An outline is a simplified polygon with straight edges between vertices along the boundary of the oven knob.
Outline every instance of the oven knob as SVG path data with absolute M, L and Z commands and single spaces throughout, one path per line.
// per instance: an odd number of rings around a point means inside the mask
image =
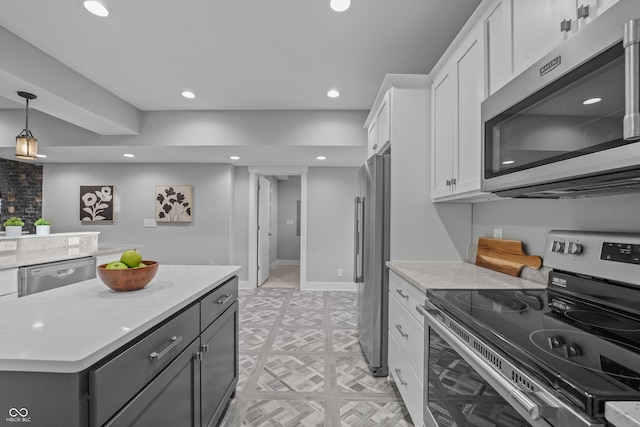
M 579 356 L 582 354 L 580 347 L 574 344 L 568 344 L 564 346 L 563 347 L 563 352 L 565 357 L 568 358 Z
M 575 255 L 579 254 L 582 252 L 582 248 L 581 244 L 577 243 L 569 243 L 568 246 L 568 252 Z
M 551 350 L 556 349 L 562 347 L 564 343 L 561 337 L 556 335 L 548 337 L 547 336 L 548 345 Z
M 552 252 L 560 253 L 564 252 L 564 243 L 559 241 L 554 241 L 552 245 Z

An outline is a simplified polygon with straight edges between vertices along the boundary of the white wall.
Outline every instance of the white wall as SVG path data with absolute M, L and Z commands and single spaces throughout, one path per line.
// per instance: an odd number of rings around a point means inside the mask
M 638 215 L 640 211 L 640 195 L 628 195 L 576 200 L 531 200 L 519 199 L 495 201 L 473 204 L 473 241 L 476 245 L 479 237 L 492 237 L 493 227 L 502 228 L 503 238 L 524 241 L 528 254 L 544 256 L 546 234 L 553 229 L 569 229 L 603 231 L 640 232 L 640 221 Z
M 307 282 L 346 282 L 353 283 L 353 200 L 358 190 L 358 168 L 309 168 L 308 179 L 307 228 L 308 232 L 307 243 Z M 343 277 L 337 277 L 337 269 L 343 269 Z
M 244 266 L 239 274 L 239 281 L 248 281 L 248 273 L 247 269 L 248 261 L 248 232 L 249 210 L 249 175 L 247 167 L 236 167 L 234 171 L 234 183 L 232 217 L 233 227 L 232 235 L 236 237 L 230 241 L 232 245 L 230 264 Z
M 300 236 L 296 236 L 297 218 L 297 201 L 301 200 L 301 181 L 300 176 L 290 176 L 288 180 L 278 181 L 278 228 L 277 232 L 278 250 L 277 260 L 300 260 Z M 286 224 L 288 219 L 293 219 L 293 224 Z
M 202 164 L 48 164 L 44 166 L 43 193 L 43 215 L 53 222 L 53 232 L 88 231 L 100 231 L 99 243 L 122 243 L 143 244 L 141 251 L 145 259 L 150 259 L 169 264 L 230 264 L 234 225 L 232 211 L 234 207 L 234 173 L 232 165 Z M 143 228 L 143 219 L 154 218 L 155 186 L 163 184 L 193 184 L 194 210 L 192 223 L 171 224 L 159 222 L 156 228 Z M 86 224 L 79 221 L 79 185 L 115 185 L 115 203 L 116 217 L 115 222 L 102 224 Z M 236 225 L 247 227 L 236 218 Z

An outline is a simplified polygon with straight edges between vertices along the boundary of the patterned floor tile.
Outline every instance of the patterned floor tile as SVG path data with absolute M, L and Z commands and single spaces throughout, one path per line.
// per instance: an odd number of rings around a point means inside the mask
M 317 291 L 300 291 L 293 294 L 290 300 L 290 307 L 293 307 L 305 309 L 317 309 L 319 310 L 324 308 L 324 293 Z
M 251 325 L 268 326 L 273 326 L 280 312 L 279 310 L 263 310 L 253 309 L 251 310 L 241 310 L 239 316 L 240 325 L 243 326 Z
M 237 391 L 244 390 L 244 386 L 248 378 L 254 370 L 256 365 L 257 356 L 253 355 L 241 354 L 239 356 L 239 371 L 237 387 Z
M 321 357 L 311 356 L 287 356 L 270 356 L 266 362 L 263 370 L 258 381 L 257 390 L 268 391 L 286 391 L 305 392 L 324 391 L 324 361 Z
M 294 309 L 288 308 L 285 313 L 282 323 L 283 325 L 291 327 L 321 327 L 324 321 L 324 312 L 321 310 L 309 310 Z
M 325 425 L 324 408 L 324 402 L 315 401 L 256 400 L 258 401 L 251 401 L 242 425 L 247 426 L 298 426 L 305 427 Z
M 256 309 L 275 309 L 277 310 L 283 308 L 284 298 L 266 296 L 254 295 L 244 304 L 244 308 L 249 310 Z
M 338 352 L 360 352 L 361 350 L 359 343 L 358 335 L 358 331 L 355 329 L 336 329 L 332 331 L 333 351 Z
M 272 346 L 272 350 L 295 352 L 319 352 L 324 350 L 325 338 L 325 333 L 323 330 L 315 329 L 298 329 L 280 328 L 278 331 Z
M 255 296 L 261 297 L 284 298 L 291 294 L 295 290 L 286 288 L 265 288 L 261 287 L 255 290 Z
M 268 337 L 270 330 L 265 328 L 239 327 L 239 348 L 240 352 L 247 351 L 256 351 L 261 350 Z
M 390 380 L 385 377 L 375 377 L 370 374 L 367 364 L 362 356 L 338 356 L 336 359 L 336 372 L 338 387 L 341 391 L 347 392 L 366 393 L 378 393 L 395 396 L 395 391 Z
M 335 311 L 331 310 L 331 322 L 333 327 L 338 328 L 357 328 L 358 314 L 354 311 Z
M 405 406 L 400 402 L 393 401 L 385 402 L 357 401 L 347 401 L 340 404 L 340 416 L 342 426 L 387 426 L 391 427 L 400 426 L 413 426 L 411 419 Z
M 348 292 L 332 291 L 328 293 L 328 299 L 329 305 L 332 309 L 354 311 L 356 307 L 357 303 L 357 292 Z

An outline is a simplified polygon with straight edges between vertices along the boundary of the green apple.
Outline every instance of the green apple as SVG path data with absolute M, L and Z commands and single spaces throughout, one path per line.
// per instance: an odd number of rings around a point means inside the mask
M 125 264 L 130 268 L 138 267 L 142 260 L 142 255 L 134 250 L 128 250 L 121 254 L 120 261 Z
M 105 269 L 125 269 L 129 268 L 125 263 L 118 261 L 114 261 L 109 263 L 105 266 Z

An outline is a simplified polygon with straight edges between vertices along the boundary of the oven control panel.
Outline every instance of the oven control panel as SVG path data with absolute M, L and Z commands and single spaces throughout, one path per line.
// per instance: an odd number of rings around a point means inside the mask
M 548 233 L 544 261 L 544 265 L 551 268 L 579 274 L 632 284 L 640 286 L 640 233 L 589 232 L 570 230 L 554 230 Z

